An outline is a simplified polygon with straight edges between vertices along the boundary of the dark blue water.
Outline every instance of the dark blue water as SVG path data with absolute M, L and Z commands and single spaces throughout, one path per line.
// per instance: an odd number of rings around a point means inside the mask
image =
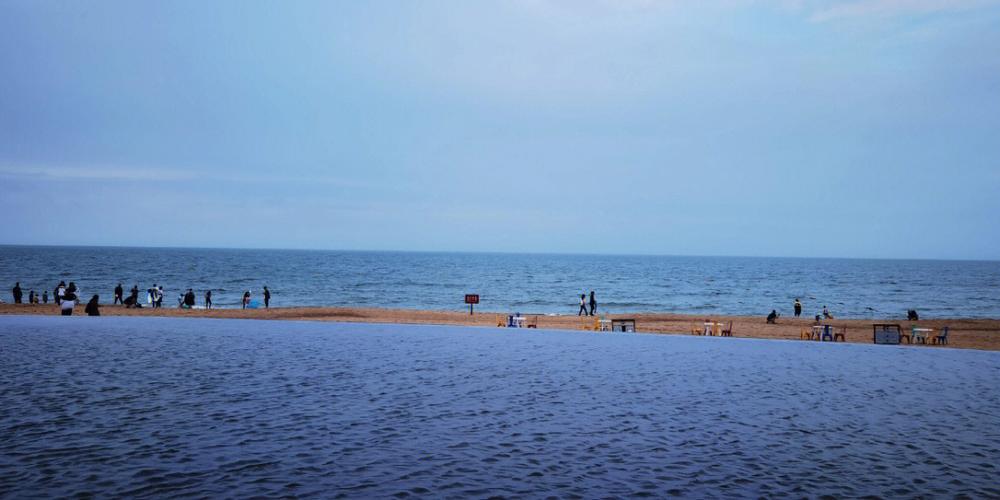
M 1000 352 L 695 337 L 421 326 L 189 319 L 0 316 L 0 497 L 253 497 L 257 496 L 486 498 L 491 496 L 592 498 L 633 496 L 740 497 L 999 497 L 1000 468 Z
M 17 280 L 25 290 L 52 290 L 60 280 L 75 281 L 86 297 L 95 292 L 110 302 L 115 284 L 122 281 L 126 289 L 137 283 L 142 291 L 156 283 L 166 287 L 165 305 L 176 304 L 175 297 L 189 287 L 196 289 L 200 304 L 204 290 L 212 288 L 216 305 L 236 307 L 244 290 L 250 289 L 258 299 L 263 286 L 268 285 L 277 306 L 322 305 L 462 310 L 465 293 L 481 294 L 481 310 L 576 314 L 579 293 L 595 290 L 603 312 L 660 312 L 765 315 L 773 308 L 787 315 L 796 296 L 802 299 L 807 317 L 818 313 L 826 304 L 837 317 L 899 317 L 912 307 L 927 317 L 1000 318 L 1000 262 L 827 259 L 499 254 L 125 248 L 50 247 L 5 247 L 0 247 L 0 281 L 4 286 L 3 299 L 11 301 L 10 289 Z

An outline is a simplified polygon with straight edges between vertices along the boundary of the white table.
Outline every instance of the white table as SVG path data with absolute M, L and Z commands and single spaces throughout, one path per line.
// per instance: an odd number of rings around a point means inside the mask
M 514 316 L 512 319 L 513 326 L 519 328 L 524 328 L 526 325 L 526 317 L 520 316 Z
M 723 323 L 707 322 L 704 323 L 705 331 L 705 336 L 715 336 L 715 331 L 714 326 L 718 326 L 721 334 L 721 330 L 724 325 Z

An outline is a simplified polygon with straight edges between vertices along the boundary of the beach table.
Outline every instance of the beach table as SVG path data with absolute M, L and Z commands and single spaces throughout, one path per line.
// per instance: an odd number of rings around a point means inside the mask
M 526 317 L 522 316 L 513 316 L 512 321 L 513 327 L 520 328 L 524 328 L 526 324 Z
M 724 326 L 724 323 L 708 322 L 704 322 L 705 332 L 705 336 L 715 336 L 717 331 L 721 332 L 721 330 Z M 716 326 L 718 326 L 718 330 L 715 329 Z
M 934 330 L 931 328 L 912 328 L 912 343 L 917 343 L 917 340 L 920 339 L 922 344 L 926 344 L 927 339 Z
M 832 326 L 826 325 L 815 325 L 811 327 L 812 335 L 812 340 L 822 340 L 822 336 L 826 328 L 829 328 L 830 334 L 832 340 L 833 330 Z

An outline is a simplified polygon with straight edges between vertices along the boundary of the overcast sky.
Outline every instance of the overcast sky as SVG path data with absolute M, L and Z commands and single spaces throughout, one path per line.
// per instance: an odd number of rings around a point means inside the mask
M 1000 258 L 1000 3 L 989 1 L 934 0 L 782 1 L 612 1 L 186 2 L 0 1 L 0 243 L 795 256 Z

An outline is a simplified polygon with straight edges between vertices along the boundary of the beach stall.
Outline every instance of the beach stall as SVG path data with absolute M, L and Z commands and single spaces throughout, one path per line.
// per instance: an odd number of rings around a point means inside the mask
M 873 324 L 873 340 L 874 344 L 893 345 L 897 345 L 901 343 L 901 326 L 898 324 Z

